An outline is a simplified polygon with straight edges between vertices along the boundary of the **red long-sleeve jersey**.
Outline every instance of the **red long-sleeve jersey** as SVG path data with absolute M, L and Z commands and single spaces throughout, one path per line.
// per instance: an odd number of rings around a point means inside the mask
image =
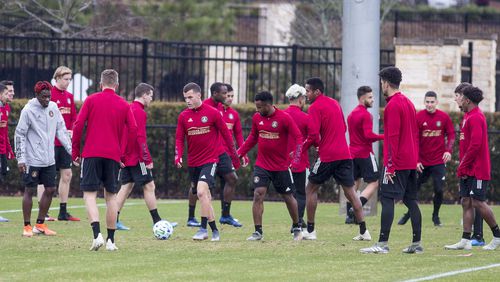
M 294 155 L 294 163 L 298 164 L 300 160 L 302 137 L 298 128 L 292 119 L 288 114 L 281 110 L 275 108 L 274 113 L 269 116 L 263 116 L 259 113 L 254 114 L 252 121 L 252 128 L 250 133 L 243 145 L 238 151 L 238 155 L 243 156 L 258 143 L 258 148 L 257 157 L 255 165 L 260 167 L 269 171 L 283 171 L 288 169 L 290 164 L 288 146 L 289 139 L 292 139 L 292 146 L 296 148 Z
M 77 117 L 77 112 L 74 101 L 74 96 L 66 90 L 60 90 L 54 85 L 51 90 L 51 101 L 56 103 L 63 117 L 67 129 L 70 130 L 72 129 Z M 62 145 L 56 136 L 55 141 L 55 146 L 62 146 Z
M 10 143 L 8 129 L 8 119 L 11 112 L 11 110 L 9 104 L 5 103 L 6 104 L 0 105 L 0 154 L 5 154 L 9 160 L 15 157 Z
M 148 165 L 152 163 L 152 159 L 148 148 L 147 141 L 146 129 L 147 119 L 147 114 L 144 109 L 144 105 L 137 101 L 131 103 L 130 107 L 134 116 L 137 126 L 137 135 L 135 139 L 133 136 L 129 136 L 128 132 L 125 132 L 128 138 L 126 150 L 124 156 L 124 162 L 125 166 L 136 166 L 140 161 Z
M 86 132 L 85 145 L 81 154 L 82 158 L 97 157 L 111 159 L 117 162 L 121 162 L 126 147 L 126 143 L 122 142 L 125 129 L 132 137 L 137 136 L 137 125 L 129 104 L 123 98 L 119 96 L 111 89 L 104 89 L 103 91 L 88 96 L 85 100 L 73 128 L 72 149 L 73 161 L 80 156 L 80 145 L 83 129 L 86 123 Z
M 384 165 L 389 173 L 393 173 L 397 170 L 412 170 L 416 169 L 418 158 L 418 131 L 416 119 L 416 111 L 412 102 L 405 96 L 402 93 L 398 92 L 387 99 L 387 104 L 384 110 Z
M 223 113 L 223 104 L 221 103 L 216 102 L 212 97 L 205 99 L 203 102 L 204 105 L 207 105 L 212 107 L 218 111 L 222 117 Z M 218 145 L 216 148 L 217 151 L 219 156 L 220 155 L 223 154 L 226 150 L 227 149 L 224 145 L 224 144 L 223 140 L 219 139 L 218 141 Z
M 308 132 L 308 128 L 309 118 L 307 114 L 301 110 L 298 106 L 294 105 L 290 105 L 284 112 L 288 113 L 297 126 L 301 133 L 303 140 L 307 139 Z M 303 150 L 301 155 L 300 162 L 298 166 L 292 168 L 292 172 L 302 172 L 306 170 L 310 165 L 309 161 L 308 150 Z M 288 152 L 292 153 L 296 149 L 294 146 L 294 140 L 289 138 L 288 147 Z M 292 156 L 290 156 L 290 163 L 292 160 Z
M 184 150 L 184 141 L 187 136 L 188 157 L 188 167 L 197 167 L 209 163 L 218 162 L 219 152 L 213 148 L 223 147 L 224 145 L 220 144 L 219 140 L 224 140 L 226 146 L 229 147 L 233 146 L 233 141 L 226 124 L 225 124 L 219 111 L 213 107 L 203 104 L 195 109 L 186 109 L 179 114 L 176 135 L 175 161 L 181 158 Z M 229 155 L 234 158 L 236 154 L 234 149 Z
M 457 174 L 459 177 L 466 176 L 472 176 L 480 180 L 491 180 L 491 171 L 490 156 L 488 142 L 487 126 L 485 117 L 478 107 L 465 114 L 461 125 L 460 136 L 460 152 L 459 156 L 460 160 L 459 166 L 457 170 Z
M 349 115 L 347 121 L 350 141 L 349 148 L 352 158 L 368 158 L 373 151 L 372 147 L 372 143 L 384 139 L 383 135 L 373 133 L 373 118 L 371 114 L 364 105 L 358 105 Z
M 345 135 L 346 131 L 346 127 L 344 116 L 341 107 L 337 101 L 331 98 L 321 94 L 314 101 L 308 109 L 309 117 L 309 127 L 308 136 L 303 146 L 302 150 L 306 150 L 312 145 L 319 146 L 319 156 L 322 162 L 332 162 L 338 160 L 351 159 L 351 155 L 347 143 Z
M 232 136 L 236 142 L 238 148 L 241 147 L 244 141 L 242 131 L 241 123 L 239 115 L 237 111 L 230 107 L 223 107 L 222 112 L 221 110 L 223 120 L 226 124 Z M 236 158 L 231 160 L 235 169 L 239 169 L 241 165 L 239 160 L 240 159 Z M 230 148 L 225 145 L 225 151 L 230 155 L 234 149 L 234 145 Z
M 442 164 L 444 163 L 443 158 L 443 154 L 447 152 L 451 153 L 455 139 L 455 134 L 452 121 L 448 114 L 442 111 L 437 109 L 434 113 L 430 113 L 426 110 L 419 111 L 416 116 L 419 132 L 419 162 L 421 162 L 423 166 L 430 166 Z

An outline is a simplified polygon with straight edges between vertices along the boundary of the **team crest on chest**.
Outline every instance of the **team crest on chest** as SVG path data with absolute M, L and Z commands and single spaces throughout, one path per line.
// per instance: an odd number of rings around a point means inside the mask
M 71 99 L 69 98 L 67 98 L 67 103 L 70 104 L 71 104 Z
M 273 121 L 271 125 L 273 128 L 277 128 L 278 126 L 278 122 L 277 121 Z
M 206 116 L 203 116 L 201 119 L 202 122 L 205 123 L 209 120 L 208 119 Z
M 232 113 L 229 114 L 229 119 L 232 119 L 230 120 L 234 119 L 234 117 Z
M 55 116 L 54 115 L 53 111 L 49 111 L 49 116 L 51 117 Z
M 437 127 L 441 127 L 441 121 L 437 121 L 436 124 Z

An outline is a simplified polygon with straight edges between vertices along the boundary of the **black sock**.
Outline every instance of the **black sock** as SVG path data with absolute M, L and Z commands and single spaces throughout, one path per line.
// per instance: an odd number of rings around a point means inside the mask
M 207 217 L 201 217 L 201 228 L 206 229 L 207 229 L 207 225 L 208 219 Z
M 152 209 L 154 210 L 150 210 L 151 218 L 152 216 L 153 224 L 154 224 L 159 221 L 161 220 L 161 218 L 158 213 L 157 209 Z
M 498 224 L 493 227 L 491 229 L 493 233 L 493 236 L 497 238 L 500 238 L 500 230 Z
M 24 227 L 25 226 L 31 225 L 31 222 L 29 221 L 25 221 L 24 223 Z
M 92 222 L 91 225 L 93 232 L 94 238 L 95 240 L 98 236 L 100 232 L 100 224 L 97 220 L 96 222 Z
M 214 220 L 210 222 L 208 222 L 208 223 L 212 231 L 216 231 L 218 230 L 216 224 L 215 220 Z
M 465 239 L 470 240 L 471 238 L 471 232 L 463 232 L 462 238 Z
M 37 219 L 36 224 L 43 224 L 44 223 L 44 219 Z
M 119 221 L 120 211 L 118 211 L 117 214 L 117 221 L 116 219 L 117 223 Z
M 379 237 L 379 242 L 387 242 L 389 239 L 390 232 L 392 224 L 394 217 L 394 201 L 393 199 L 382 196 L 380 200 L 382 206 L 381 217 L 381 227 Z
M 292 228 L 299 228 L 299 223 L 297 222 L 298 223 L 293 223 L 292 226 Z
M 260 233 L 262 235 L 263 234 L 262 225 L 255 225 L 255 231 Z
M 473 234 L 477 235 L 476 236 L 477 238 L 479 235 L 482 240 L 483 236 L 483 219 L 479 211 L 480 210 L 474 209 L 475 216 L 474 217 L 473 230 Z
M 107 240 L 110 239 L 112 243 L 114 243 L 114 239 L 115 229 L 109 229 L 108 227 L 107 231 L 108 235 L 107 236 Z
M 229 202 L 222 202 L 222 216 L 225 216 L 226 217 L 230 215 L 230 209 L 231 203 Z
M 64 215 L 67 213 L 67 203 L 60 203 L 60 209 L 59 214 Z
M 435 192 L 434 198 L 433 201 L 433 217 L 437 217 L 439 216 L 439 212 L 443 199 L 443 192 Z
M 352 204 L 350 202 L 346 202 L 346 209 L 347 215 L 349 215 L 349 211 L 352 207 Z
M 365 221 L 359 223 L 360 234 L 364 234 L 366 231 L 366 225 Z
M 410 215 L 412 227 L 413 237 L 413 241 L 411 242 L 420 242 L 421 240 L 421 226 L 422 228 L 421 220 L 422 222 L 421 216 L 421 212 L 419 208 L 418 204 L 416 200 L 406 200 L 408 201 L 404 201 L 404 203 L 408 208 Z
M 363 207 L 368 201 L 368 199 L 362 196 L 361 195 L 360 200 Z
M 307 222 L 307 229 L 308 233 L 309 233 L 313 232 L 315 228 L 314 223 L 315 222 Z
M 195 210 L 196 206 L 195 205 L 191 206 L 193 205 L 189 205 L 188 219 L 195 218 Z

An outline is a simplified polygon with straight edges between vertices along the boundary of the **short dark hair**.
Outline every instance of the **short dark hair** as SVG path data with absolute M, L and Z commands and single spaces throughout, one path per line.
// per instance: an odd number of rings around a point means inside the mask
M 357 95 L 358 99 L 367 94 L 371 92 L 372 92 L 372 88 L 368 86 L 363 86 L 359 87 L 357 91 Z
M 0 83 L 0 94 L 4 92 L 6 89 L 7 91 L 7 86 L 4 84 Z
M 314 92 L 314 90 L 318 90 L 322 93 L 324 93 L 324 84 L 322 80 L 318 77 L 313 77 L 306 80 L 306 84 L 307 84 L 311 87 Z
M 471 85 L 473 84 L 466 82 L 462 82 L 455 88 L 454 92 L 458 94 L 463 94 L 463 90 L 467 87 L 473 86 Z
M 10 80 L 2 80 L 4 81 L 0 81 L 0 84 L 2 84 L 6 86 L 14 86 L 14 82 Z
M 183 93 L 186 93 L 192 90 L 196 93 L 201 93 L 201 89 L 199 85 L 193 82 L 191 82 L 187 84 L 183 87 Z
M 426 91 L 424 98 L 431 97 L 433 97 L 437 99 L 437 93 L 433 91 L 428 91 L 427 93 Z
M 215 92 L 220 92 L 222 86 L 225 86 L 226 84 L 220 82 L 217 82 L 213 83 L 210 87 L 210 91 L 212 96 Z
M 225 85 L 227 89 L 228 92 L 230 92 L 234 91 L 233 87 L 229 84 L 226 83 Z
M 470 100 L 472 102 L 477 105 L 478 104 L 483 100 L 483 94 L 482 90 L 477 87 L 472 86 L 468 86 L 463 89 L 463 96 Z
M 400 84 L 402 80 L 402 74 L 398 67 L 387 67 L 385 68 L 384 68 L 379 72 L 379 76 L 381 80 L 388 82 L 391 87 L 395 89 L 398 89 Z
M 272 104 L 273 102 L 273 98 L 272 94 L 268 91 L 264 91 L 260 92 L 256 95 L 254 100 L 257 101 L 261 101 L 265 103 Z
M 154 91 L 154 87 L 146 83 L 141 83 L 134 89 L 135 98 L 139 98 L 141 97 L 150 91 Z

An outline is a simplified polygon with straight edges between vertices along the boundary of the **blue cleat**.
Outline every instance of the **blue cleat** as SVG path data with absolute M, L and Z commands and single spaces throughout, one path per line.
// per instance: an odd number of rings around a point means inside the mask
M 471 241 L 471 245 L 474 246 L 484 246 L 485 244 L 485 243 L 484 239 L 472 239 Z
M 123 224 L 121 221 L 117 221 L 116 224 L 116 230 L 123 230 L 127 231 L 131 229 L 130 228 L 124 225 Z
M 192 217 L 193 218 L 188 218 L 187 225 L 189 227 L 201 227 L 201 223 L 198 222 L 196 218 Z
M 0 222 L 9 222 L 9 220 L 8 219 L 1 216 L 0 217 Z
M 201 228 L 197 231 L 197 233 L 191 238 L 194 240 L 200 241 L 208 239 L 208 233 L 207 229 Z
M 221 216 L 219 220 L 220 224 L 224 224 L 231 225 L 235 227 L 242 227 L 242 224 L 236 219 L 235 219 L 230 215 L 228 216 Z

